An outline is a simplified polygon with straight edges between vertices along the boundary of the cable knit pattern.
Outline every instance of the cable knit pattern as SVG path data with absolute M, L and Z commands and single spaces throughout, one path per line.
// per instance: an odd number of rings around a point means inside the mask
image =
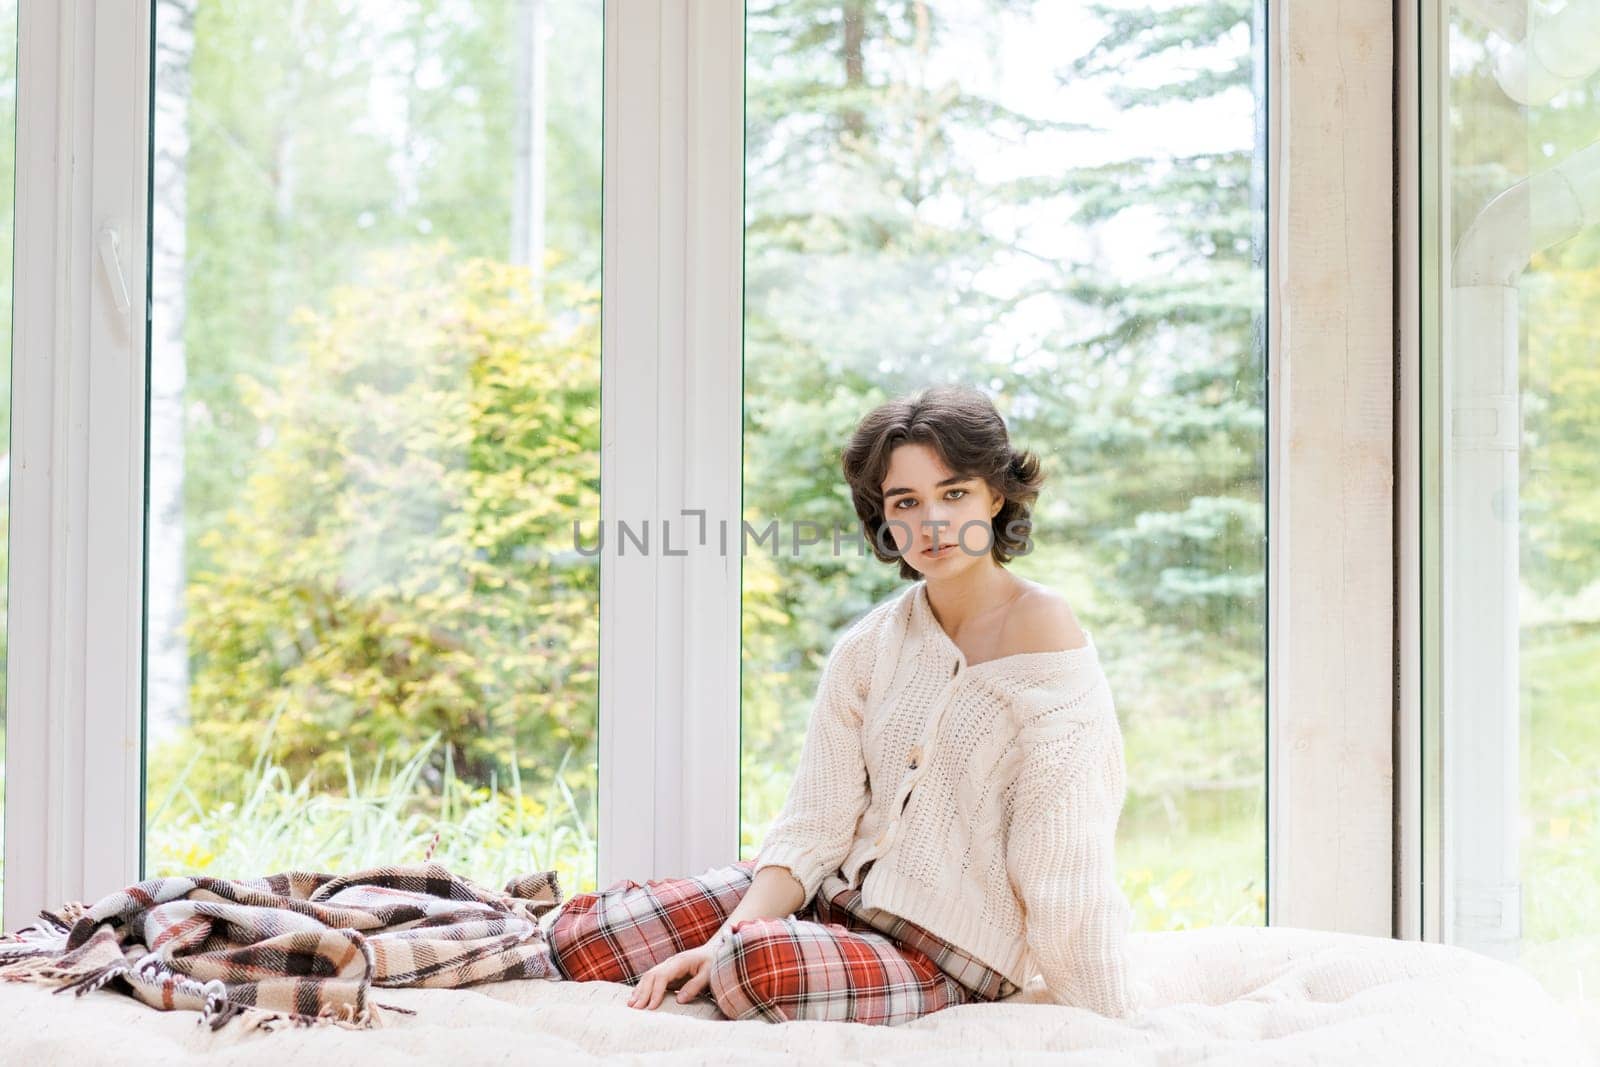
M 757 867 L 787 866 L 810 897 L 855 886 L 866 863 L 862 903 L 919 924 L 1023 986 L 1037 972 L 1057 1001 L 1118 1018 L 1132 1012 L 1124 949 L 1133 914 L 1114 877 L 1114 836 L 1125 794 L 1123 746 L 1113 701 L 1091 634 L 1081 648 L 1010 655 L 972 665 L 934 618 L 921 580 L 870 610 L 840 637 L 823 668 L 802 753 L 786 804 L 763 843 Z

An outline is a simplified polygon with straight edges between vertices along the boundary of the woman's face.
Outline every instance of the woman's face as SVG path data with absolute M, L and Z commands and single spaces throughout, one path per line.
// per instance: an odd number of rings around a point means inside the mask
M 909 564 L 922 574 L 947 576 L 979 563 L 990 555 L 993 532 L 990 523 L 1004 504 L 1004 498 L 991 490 L 984 478 L 959 476 L 948 470 L 934 450 L 924 444 L 906 444 L 895 447 L 881 488 L 884 498 L 885 541 L 891 542 Z

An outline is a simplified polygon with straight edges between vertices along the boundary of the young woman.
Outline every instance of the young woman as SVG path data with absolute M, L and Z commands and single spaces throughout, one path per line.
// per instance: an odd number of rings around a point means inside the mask
M 637 982 L 630 1006 L 655 1009 L 674 986 L 682 1003 L 708 992 L 727 1017 L 899 1023 L 951 1005 L 1006 997 L 1040 973 L 1053 999 L 1115 1017 L 1132 1011 L 1124 948 L 1132 914 L 1114 879 L 1113 841 L 1124 793 L 1123 739 L 1095 646 L 1060 595 L 1008 572 L 1006 563 L 1031 549 L 1029 514 L 1042 482 L 1038 457 L 1012 448 L 1003 420 L 983 394 L 960 387 L 937 387 L 879 406 L 860 423 L 842 456 L 856 511 L 880 558 L 913 584 L 877 605 L 845 631 L 826 660 L 792 788 L 756 859 L 687 878 L 618 884 L 570 899 L 553 921 L 549 935 L 558 970 L 569 979 Z

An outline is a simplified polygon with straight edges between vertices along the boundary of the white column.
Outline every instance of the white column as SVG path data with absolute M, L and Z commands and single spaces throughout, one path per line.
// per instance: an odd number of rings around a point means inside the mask
M 1281 0 L 1268 10 L 1274 61 L 1270 67 L 1269 404 L 1268 923 L 1387 936 L 1392 930 L 1394 656 L 1393 579 L 1393 395 L 1395 371 L 1392 208 L 1393 6 L 1386 0 Z
M 737 529 L 740 493 L 742 156 L 742 5 L 731 0 L 608 0 L 606 10 L 601 498 L 605 545 L 601 559 L 599 881 L 679 875 L 737 858 L 739 557 L 719 555 L 719 522 Z M 618 535 L 623 524 L 641 541 L 648 528 L 648 554 Z
M 15 291 L 10 623 L 9 635 L 5 915 L 8 929 L 29 921 L 40 907 L 72 899 L 91 900 L 138 877 L 140 829 L 140 729 L 145 346 L 145 248 L 150 12 L 145 0 L 109 4 L 78 0 L 22 0 L 20 13 L 15 259 L 29 268 L 18 272 Z

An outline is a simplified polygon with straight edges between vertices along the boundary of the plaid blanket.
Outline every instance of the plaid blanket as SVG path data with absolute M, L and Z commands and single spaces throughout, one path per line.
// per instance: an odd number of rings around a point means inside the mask
M 0 978 L 41 983 L 81 994 L 110 984 L 161 1010 L 196 1010 L 214 1030 L 235 1019 L 247 1030 L 323 1023 L 358 1029 L 382 1025 L 386 1011 L 411 1012 L 369 1001 L 371 987 L 457 987 L 498 980 L 556 977 L 539 919 L 560 904 L 560 888 L 553 870 L 514 878 L 498 894 L 457 876 L 438 864 L 378 867 L 342 876 L 294 871 L 241 881 L 199 876 L 150 879 L 106 896 L 89 908 L 77 903 L 41 913 L 41 922 L 0 939 Z

